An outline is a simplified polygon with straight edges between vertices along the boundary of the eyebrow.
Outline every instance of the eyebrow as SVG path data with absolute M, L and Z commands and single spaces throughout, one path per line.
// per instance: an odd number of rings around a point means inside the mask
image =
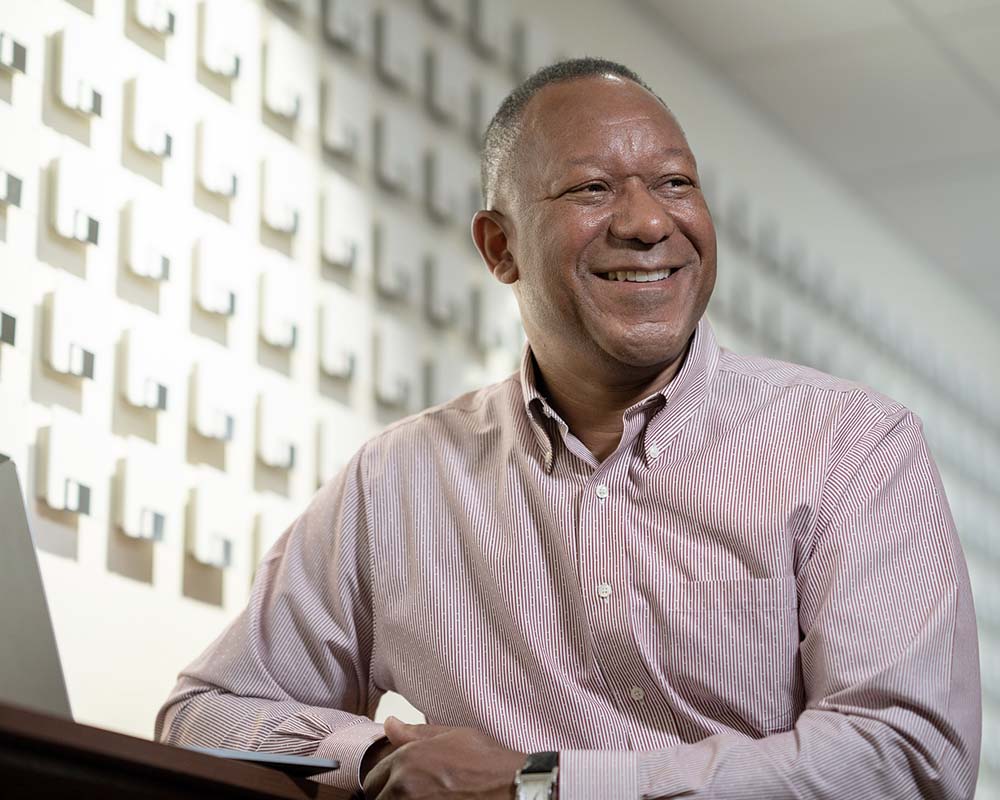
M 676 148 L 669 148 L 659 151 L 658 156 L 664 159 L 680 156 L 687 158 L 693 158 L 693 155 L 688 148 L 674 147 Z M 594 164 L 599 161 L 598 157 L 593 155 L 587 155 L 569 159 L 563 163 L 567 165 L 576 166 L 585 166 Z

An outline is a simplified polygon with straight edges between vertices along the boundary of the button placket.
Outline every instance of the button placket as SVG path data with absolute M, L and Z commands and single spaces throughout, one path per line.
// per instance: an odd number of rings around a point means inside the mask
M 581 514 L 581 523 L 591 528 L 593 535 L 581 539 L 581 554 L 589 554 L 589 562 L 580 576 L 583 585 L 591 587 L 587 614 L 593 626 L 595 655 L 610 700 L 625 714 L 651 713 L 645 691 L 638 684 L 642 679 L 621 662 L 621 654 L 632 646 L 627 595 L 619 596 L 621 576 L 617 572 L 621 565 L 612 554 L 619 551 L 622 524 L 610 514 L 612 508 L 608 501 L 611 494 L 611 484 L 620 485 L 614 463 L 607 463 L 592 478 L 595 482 L 586 487 L 582 507 L 588 510 Z M 632 695 L 637 687 L 642 693 L 642 701 Z
M 638 429 L 627 430 L 630 440 L 621 444 L 614 458 L 607 460 L 596 469 L 582 488 L 580 553 L 582 561 L 579 574 L 581 587 L 590 587 L 585 612 L 592 626 L 594 637 L 594 655 L 608 699 L 629 719 L 655 720 L 658 725 L 666 724 L 675 729 L 674 710 L 643 662 L 643 655 L 635 646 L 627 559 L 618 557 L 624 547 L 629 509 L 618 508 L 633 488 L 629 481 L 636 475 L 636 490 L 642 492 L 646 487 L 635 468 L 653 469 L 655 460 L 663 457 L 668 446 L 661 438 L 660 433 Z M 622 495 L 609 503 L 612 483 Z M 611 511 L 622 512 L 624 519 L 620 519 Z

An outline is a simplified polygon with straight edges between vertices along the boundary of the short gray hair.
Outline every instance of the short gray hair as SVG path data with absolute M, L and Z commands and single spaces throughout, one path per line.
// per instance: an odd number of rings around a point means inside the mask
M 632 70 L 619 63 L 599 58 L 583 57 L 558 62 L 540 69 L 527 78 L 507 95 L 490 121 L 483 138 L 480 166 L 483 201 L 486 208 L 490 208 L 494 200 L 500 176 L 509 169 L 510 158 L 516 146 L 521 130 L 524 110 L 532 98 L 544 87 L 554 83 L 589 77 L 614 76 L 633 82 L 648 91 L 666 107 L 661 98 Z

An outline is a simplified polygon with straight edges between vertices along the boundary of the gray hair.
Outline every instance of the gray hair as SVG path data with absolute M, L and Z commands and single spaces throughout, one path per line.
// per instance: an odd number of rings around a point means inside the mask
M 648 91 L 666 107 L 661 98 L 633 71 L 619 63 L 599 58 L 584 57 L 558 62 L 539 69 L 511 91 L 502 102 L 488 125 L 483 138 L 480 166 L 483 201 L 486 208 L 490 208 L 494 201 L 500 177 L 509 171 L 510 159 L 520 136 L 524 110 L 532 98 L 544 87 L 554 83 L 589 77 L 614 76 L 633 82 Z

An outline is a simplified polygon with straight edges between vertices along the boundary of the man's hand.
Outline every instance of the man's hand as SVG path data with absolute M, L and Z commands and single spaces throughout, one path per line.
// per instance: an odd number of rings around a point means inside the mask
M 516 772 L 524 763 L 526 755 L 503 747 L 474 729 L 432 725 L 410 725 L 390 716 L 384 723 L 384 730 L 394 749 L 374 766 L 364 780 L 365 797 L 369 800 L 389 800 L 393 798 L 457 800 L 510 800 L 514 797 L 513 784 Z
M 360 775 L 362 783 L 374 767 L 381 761 L 393 753 L 397 748 L 391 741 L 384 739 L 372 745 L 365 754 L 361 764 Z

